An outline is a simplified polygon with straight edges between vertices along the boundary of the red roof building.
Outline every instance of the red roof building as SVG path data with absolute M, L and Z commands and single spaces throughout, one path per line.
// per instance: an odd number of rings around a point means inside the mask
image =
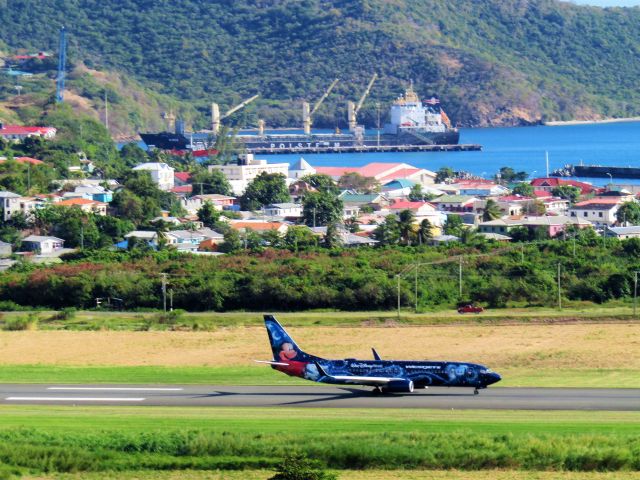
M 15 157 L 14 160 L 19 163 L 25 164 L 27 163 L 33 165 L 37 165 L 44 164 L 44 162 L 40 160 L 34 158 L 28 157 Z M 2 157 L 1 159 L 0 157 L 0 163 L 6 161 L 6 157 Z
M 552 177 L 548 177 L 546 178 L 537 178 L 531 181 L 531 185 L 537 190 L 550 191 L 557 187 L 567 185 L 576 187 L 580 189 L 582 196 L 600 191 L 599 189 L 588 183 L 578 181 Z
M 7 140 L 22 140 L 29 137 L 40 137 L 48 139 L 55 137 L 57 130 L 52 127 L 30 126 L 6 125 L 0 123 L 0 137 L 1 137 Z

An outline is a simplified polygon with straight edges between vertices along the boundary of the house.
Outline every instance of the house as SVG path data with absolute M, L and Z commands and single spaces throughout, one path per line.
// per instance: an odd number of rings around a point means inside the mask
M 6 242 L 0 241 L 0 258 L 6 258 L 11 256 L 12 252 L 12 246 L 11 244 Z
M 51 127 L 29 126 L 6 125 L 0 121 L 0 138 L 10 141 L 21 141 L 30 137 L 38 137 L 48 139 L 54 138 L 57 132 L 55 128 Z
M 64 248 L 64 240 L 53 236 L 46 236 L 30 235 L 22 240 L 22 246 L 25 250 L 37 252 L 41 254 L 46 254 L 53 253 Z
M 460 180 L 454 185 L 458 187 L 458 195 L 466 195 L 478 197 L 484 197 L 504 195 L 509 194 L 509 189 L 503 186 L 487 180 Z
M 38 165 L 42 165 L 45 163 L 42 161 L 34 158 L 22 156 L 23 157 L 16 157 L 15 156 L 14 161 L 21 164 Z M 0 163 L 6 162 L 7 158 L 5 157 L 0 157 Z
M 192 180 L 192 177 L 190 172 L 174 172 L 174 185 L 177 187 L 188 185 L 190 185 Z
M 199 211 L 206 202 L 210 202 L 218 210 L 228 209 L 232 208 L 236 199 L 235 197 L 218 194 L 204 194 L 202 195 L 197 195 L 190 197 L 182 197 L 180 200 L 182 206 L 189 214 L 194 215 Z
M 590 221 L 598 226 L 611 226 L 617 222 L 616 214 L 621 205 L 624 201 L 620 197 L 614 196 L 599 196 L 577 203 L 569 208 L 569 215 L 573 218 L 578 218 Z
M 426 219 L 435 227 L 441 227 L 446 219 L 446 216 L 441 212 L 432 204 L 428 202 L 415 202 L 398 200 L 389 206 L 389 211 L 399 217 L 401 212 L 405 210 L 411 211 L 415 217 L 414 223 L 418 224 Z
M 435 246 L 455 242 L 459 242 L 460 238 L 456 236 L 452 235 L 437 235 L 430 239 L 429 239 L 428 243 Z
M 503 242 L 508 242 L 512 240 L 512 237 L 509 236 L 496 233 L 480 232 L 478 234 L 488 240 Z
M 11 219 L 11 217 L 19 210 L 19 206 L 21 195 L 8 191 L 0 191 L 0 204 L 2 215 L 2 217 L 5 222 Z
M 294 180 L 298 180 L 308 175 L 316 174 L 316 169 L 311 166 L 304 158 L 300 157 L 298 161 L 293 164 L 289 169 L 289 178 Z
M 376 179 L 379 183 L 384 184 L 397 179 L 406 179 L 424 185 L 429 185 L 433 184 L 436 176 L 434 172 L 425 169 L 417 168 L 405 163 L 388 163 L 374 162 L 361 167 L 316 167 L 317 173 L 331 176 L 336 181 L 345 174 L 355 172 L 362 176 Z
M 588 183 L 560 178 L 554 177 L 545 177 L 541 178 L 532 179 L 531 184 L 535 190 L 542 190 L 550 192 L 557 187 L 567 185 L 576 187 L 580 189 L 582 195 L 587 195 L 599 192 L 598 188 Z
M 279 203 L 275 204 L 271 204 L 263 207 L 263 213 L 265 216 L 276 217 L 301 218 L 303 209 L 301 204 L 291 203 Z
M 410 194 L 411 190 L 416 184 L 415 182 L 405 179 L 399 179 L 388 182 L 382 186 L 382 191 L 390 198 L 401 198 L 406 197 Z
M 237 164 L 217 165 L 210 165 L 208 168 L 210 172 L 217 170 L 223 173 L 231 185 L 234 194 L 241 195 L 246 189 L 249 183 L 259 175 L 263 173 L 274 174 L 283 174 L 286 179 L 289 175 L 289 163 L 269 163 L 265 160 L 255 160 L 253 154 L 246 154 L 241 156 Z
M 281 234 L 285 234 L 288 230 L 289 224 L 282 222 L 274 222 L 255 220 L 230 220 L 229 225 L 234 229 L 240 231 L 246 231 L 250 230 L 259 233 L 269 231 L 276 231 Z
M 345 247 L 374 246 L 379 242 L 365 235 L 359 235 L 348 231 L 342 228 L 337 228 L 337 235 L 339 236 L 341 245 Z M 328 231 L 326 225 L 321 227 L 310 227 L 310 229 L 316 236 L 324 237 Z
M 368 194 L 358 194 L 346 190 L 340 193 L 339 198 L 342 200 L 345 207 L 350 206 L 356 206 L 361 209 L 364 206 L 371 206 L 374 210 L 378 210 L 385 206 L 389 205 L 389 201 L 384 195 L 376 193 Z
M 147 171 L 149 172 L 154 183 L 156 183 L 159 189 L 165 191 L 170 191 L 174 186 L 174 169 L 165 163 L 155 162 L 147 162 L 149 163 L 144 163 L 137 166 L 132 169 L 134 171 Z
M 473 212 L 475 203 L 479 200 L 477 197 L 466 195 L 445 195 L 431 201 L 432 204 L 436 205 L 438 210 L 446 212 Z
M 165 235 L 170 245 L 175 245 L 190 244 L 196 246 L 196 250 L 199 245 L 206 240 L 215 240 L 219 243 L 224 240 L 224 235 L 209 228 L 202 228 L 195 230 L 175 230 L 167 232 Z
M 626 227 L 610 227 L 606 228 L 605 233 L 606 237 L 614 237 L 619 239 L 640 238 L 640 226 L 628 226 Z
M 124 240 L 116 244 L 115 247 L 119 249 L 129 249 L 130 241 L 132 240 L 138 243 L 145 243 L 152 248 L 156 248 L 158 244 L 158 233 L 154 231 L 132 231 L 124 236 Z
M 79 194 L 83 194 L 84 197 L 89 196 L 89 199 L 96 201 L 96 202 L 109 203 L 113 200 L 113 194 L 114 193 L 100 185 L 86 185 L 82 184 L 75 187 L 74 192 Z
M 580 228 L 588 228 L 592 227 L 592 223 L 583 219 L 559 215 L 561 216 L 526 216 L 508 217 L 479 223 L 478 230 L 481 233 L 494 233 L 506 235 L 515 228 L 526 228 L 530 230 L 543 230 L 549 237 L 553 237 L 564 231 L 569 226 Z
M 66 207 L 74 207 L 79 209 L 86 213 L 92 213 L 101 216 L 105 216 L 107 208 L 107 203 L 90 200 L 83 198 L 70 198 L 56 203 L 57 206 Z

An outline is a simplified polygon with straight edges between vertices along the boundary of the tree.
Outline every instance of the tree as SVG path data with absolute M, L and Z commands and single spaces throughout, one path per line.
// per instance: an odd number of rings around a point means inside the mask
M 327 225 L 326 232 L 323 239 L 323 245 L 327 248 L 335 248 L 341 246 L 342 241 L 338 227 L 336 223 L 332 222 Z
M 423 201 L 425 198 L 425 194 L 423 193 L 422 186 L 421 184 L 416 184 L 411 187 L 411 189 L 408 198 L 411 201 L 417 202 L 418 201 Z
M 389 215 L 385 217 L 385 219 L 374 231 L 374 238 L 379 241 L 383 245 L 391 245 L 399 243 L 401 237 L 399 225 L 395 215 Z
M 513 187 L 512 192 L 515 195 L 519 195 L 527 197 L 532 197 L 534 194 L 534 187 L 529 183 L 521 182 Z
M 522 182 L 526 180 L 529 174 L 523 171 L 517 172 L 511 167 L 501 167 L 499 173 L 496 175 L 496 179 L 500 180 L 505 183 L 510 183 L 518 181 Z
M 352 233 L 356 233 L 360 231 L 360 225 L 356 217 L 351 217 L 345 220 L 344 221 L 344 226 L 347 230 L 348 232 Z
M 572 204 L 576 203 L 579 198 L 581 194 L 580 188 L 570 185 L 560 185 L 560 186 L 553 188 L 551 192 L 554 196 L 567 200 Z
M 337 185 L 333 178 L 328 175 L 322 174 L 311 174 L 303 177 L 300 179 L 312 187 L 320 191 L 326 192 L 334 194 L 338 194 L 340 190 Z
M 343 202 L 340 198 L 329 192 L 320 192 L 308 192 L 303 199 L 303 212 L 302 212 L 304 223 L 309 226 L 323 226 L 332 223 L 338 222 L 342 219 L 343 209 L 344 207 Z
M 149 158 L 145 150 L 144 150 L 137 144 L 132 142 L 126 144 L 121 148 L 119 153 L 120 157 L 124 163 L 127 167 L 131 168 L 137 165 L 147 162 Z
M 401 211 L 398 216 L 398 226 L 400 233 L 401 239 L 407 244 L 405 245 L 410 245 L 411 241 L 411 235 L 413 234 L 415 217 L 414 213 L 410 210 L 406 209 Z
M 640 225 L 640 204 L 635 201 L 628 201 L 621 204 L 616 214 L 617 223 L 621 225 L 631 224 L 632 225 Z
M 433 227 L 431 223 L 428 219 L 423 219 L 420 223 L 418 231 L 418 239 L 421 244 L 425 244 L 426 243 L 433 238 L 433 233 L 432 229 Z
M 298 251 L 299 249 L 317 246 L 317 238 L 309 228 L 305 226 L 290 226 L 284 236 L 283 242 L 285 247 L 293 251 Z
M 490 221 L 501 217 L 502 213 L 496 201 L 492 199 L 487 199 L 485 203 L 485 208 L 484 206 L 482 217 L 483 221 Z
M 222 171 L 215 169 L 209 171 L 203 168 L 200 168 L 192 174 L 192 183 L 194 186 L 193 194 L 209 194 L 232 195 L 232 189 L 228 180 Z
M 198 219 L 203 223 L 203 225 L 209 228 L 215 228 L 215 226 L 220 220 L 220 211 L 216 209 L 213 203 L 209 201 L 205 201 L 205 202 L 202 206 L 197 212 Z
M 375 178 L 363 176 L 356 172 L 348 172 L 342 175 L 338 181 L 338 187 L 341 189 L 352 190 L 361 193 L 366 193 L 366 194 L 380 191 L 381 186 Z
M 286 184 L 286 177 L 282 174 L 270 174 L 262 171 L 247 187 L 244 193 L 240 198 L 240 202 L 242 210 L 257 210 L 266 205 L 273 203 L 282 203 L 290 201 L 290 198 Z
M 316 462 L 309 460 L 304 454 L 298 453 L 289 453 L 277 467 L 277 473 L 268 480 L 336 480 L 336 476 L 323 471 Z
M 224 235 L 224 239 L 223 243 L 219 247 L 219 251 L 225 253 L 233 253 L 238 251 L 242 249 L 242 242 L 240 234 L 236 229 L 230 228 Z
M 462 218 L 458 215 L 453 214 L 449 214 L 445 223 L 444 228 L 444 233 L 450 235 L 461 236 L 462 232 L 464 228 Z
M 442 167 L 436 172 L 435 183 L 445 183 L 446 181 L 455 177 L 455 173 L 454 172 L 451 168 L 447 167 Z

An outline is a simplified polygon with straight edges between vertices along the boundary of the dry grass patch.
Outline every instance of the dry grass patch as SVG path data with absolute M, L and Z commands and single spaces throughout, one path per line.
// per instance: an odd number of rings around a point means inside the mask
M 303 349 L 318 355 L 331 358 L 357 357 L 370 358 L 370 347 L 375 347 L 384 358 L 407 359 L 440 359 L 470 361 L 487 364 L 497 369 L 503 367 L 523 369 L 566 368 L 594 369 L 603 368 L 640 369 L 640 324 L 572 324 L 566 325 L 463 326 L 380 327 L 341 328 L 337 327 L 304 327 L 288 329 Z M 0 332 L 0 365 L 75 365 L 96 366 L 100 365 L 123 366 L 205 366 L 248 365 L 255 359 L 265 359 L 271 356 L 265 330 L 261 327 L 234 327 L 205 332 L 48 331 Z

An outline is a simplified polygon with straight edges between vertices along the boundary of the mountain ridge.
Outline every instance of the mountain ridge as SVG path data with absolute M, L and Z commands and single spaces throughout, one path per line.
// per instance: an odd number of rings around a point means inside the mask
M 553 0 L 474 1 L 406 0 L 274 0 L 225 2 L 213 0 L 156 1 L 112 0 L 84 0 L 80 2 L 23 0 L 20 4 L 9 2 L 0 10 L 0 21 L 9 26 L 0 33 L 0 40 L 11 47 L 56 50 L 57 28 L 65 23 L 69 34 L 71 59 L 97 70 L 111 70 L 134 79 L 145 88 L 176 100 L 175 107 L 188 113 L 195 128 L 208 127 L 209 104 L 216 100 L 223 108 L 259 92 L 262 99 L 233 117 L 232 122 L 256 125 L 258 118 L 265 118 L 269 126 L 299 125 L 301 101 L 316 101 L 334 77 L 342 81 L 316 115 L 315 126 L 345 126 L 347 100 L 357 100 L 373 72 L 381 75 L 361 113 L 361 120 L 370 127 L 377 123 L 376 101 L 386 107 L 412 79 L 422 97 L 438 93 L 451 120 L 465 126 L 519 125 L 554 120 L 594 120 L 612 117 L 630 117 L 640 115 L 640 91 L 634 81 L 640 74 L 640 9 L 586 7 Z

